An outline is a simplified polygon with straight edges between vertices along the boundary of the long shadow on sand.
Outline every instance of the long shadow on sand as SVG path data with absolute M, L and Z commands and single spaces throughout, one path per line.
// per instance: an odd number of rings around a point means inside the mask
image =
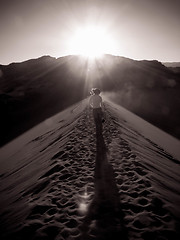
M 83 224 L 81 227 L 81 239 L 85 239 L 87 240 L 94 239 L 103 240 L 114 239 L 112 240 L 121 239 L 127 239 L 127 233 L 125 228 L 123 224 L 123 214 L 121 210 L 121 206 L 117 187 L 115 181 L 114 173 L 113 168 L 108 161 L 108 150 L 105 144 L 102 132 L 102 124 L 100 121 L 96 123 L 96 160 L 94 178 L 95 193 L 94 198 L 91 203 L 89 207 L 88 211 L 84 219 Z

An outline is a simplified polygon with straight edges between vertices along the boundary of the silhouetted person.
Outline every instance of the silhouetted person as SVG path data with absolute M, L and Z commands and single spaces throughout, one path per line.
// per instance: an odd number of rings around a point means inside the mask
M 89 102 L 90 107 L 93 109 L 93 115 L 96 126 L 96 128 L 97 132 L 103 133 L 102 132 L 102 121 L 105 121 L 101 118 L 103 117 L 102 106 L 103 108 L 102 97 L 99 95 L 101 91 L 97 88 L 93 88 L 91 91 L 91 96 Z

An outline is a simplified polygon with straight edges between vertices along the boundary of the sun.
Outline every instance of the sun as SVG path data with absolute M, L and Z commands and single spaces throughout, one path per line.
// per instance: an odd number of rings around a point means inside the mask
M 104 54 L 113 52 L 112 51 L 112 47 L 113 49 L 114 44 L 111 37 L 103 27 L 89 25 L 77 29 L 74 33 L 69 43 L 69 50 L 72 54 L 76 54 L 86 56 L 90 58 L 96 58 L 100 57 Z

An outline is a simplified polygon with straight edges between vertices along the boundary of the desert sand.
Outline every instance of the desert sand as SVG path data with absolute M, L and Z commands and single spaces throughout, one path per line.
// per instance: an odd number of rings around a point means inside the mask
M 1 239 L 48 239 L 63 240 L 80 239 L 84 240 L 127 239 L 131 240 L 138 239 L 152 240 L 159 239 L 180 239 L 180 178 L 179 141 L 174 139 L 145 122 L 133 115 L 134 119 L 126 111 L 109 101 L 105 101 L 105 121 L 102 127 L 102 132 L 97 132 L 92 113 L 88 114 L 87 99 L 50 118 L 42 123 L 0 150 L 1 163 L 0 178 L 0 207 Z M 172 147 L 160 140 L 161 134 L 163 139 L 168 140 Z M 173 146 L 177 148 L 170 153 Z

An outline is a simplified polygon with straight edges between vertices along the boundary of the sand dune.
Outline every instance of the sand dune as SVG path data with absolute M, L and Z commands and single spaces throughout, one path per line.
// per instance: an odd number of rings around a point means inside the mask
M 134 120 L 130 118 L 126 111 L 110 102 L 106 101 L 105 122 L 101 131 L 97 132 L 92 116 L 87 114 L 87 100 L 84 100 L 41 124 L 0 150 L 1 157 L 0 188 L 1 196 L 0 201 L 1 209 L 0 213 L 1 221 L 1 239 L 54 239 L 59 240 L 64 239 L 80 239 L 84 240 L 99 239 L 180 239 L 179 227 L 180 213 L 179 209 L 180 201 L 180 192 L 179 181 L 180 163 L 177 152 L 173 155 L 154 140 L 141 127 L 142 122 L 137 127 Z M 171 139 L 170 143 L 178 146 L 178 142 Z M 134 114 L 133 116 L 136 122 L 140 122 Z M 156 128 L 151 127 L 153 130 L 157 132 Z

